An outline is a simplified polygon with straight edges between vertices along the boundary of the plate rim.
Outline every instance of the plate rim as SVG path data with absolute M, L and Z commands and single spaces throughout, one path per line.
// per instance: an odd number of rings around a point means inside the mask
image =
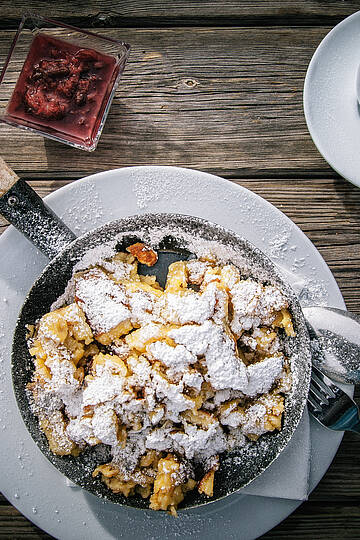
M 346 172 L 342 172 L 340 167 L 332 160 L 325 149 L 320 136 L 316 131 L 313 125 L 309 103 L 311 91 L 312 78 L 319 56 L 326 47 L 329 41 L 331 41 L 338 33 L 342 31 L 344 27 L 360 17 L 360 10 L 358 10 L 341 21 L 327 33 L 315 49 L 308 66 L 305 77 L 303 88 L 303 107 L 306 124 L 311 138 L 316 148 L 323 158 L 330 166 L 330 167 L 344 179 L 348 181 L 357 187 L 360 187 L 360 174 L 358 178 L 354 178 L 350 175 L 346 175 Z
M 306 245 L 316 252 L 316 257 L 319 263 L 326 271 L 332 285 L 334 295 L 337 297 L 336 303 L 341 307 L 345 306 L 340 290 L 331 272 L 320 253 L 301 229 L 276 207 L 260 196 L 248 189 L 242 186 L 215 175 L 197 170 L 186 168 L 167 166 L 137 166 L 133 167 L 126 167 L 104 171 L 84 177 L 76 182 L 77 183 L 88 183 L 101 180 L 105 177 L 113 181 L 118 174 L 127 176 L 129 170 L 139 172 L 143 172 L 149 169 L 154 170 L 186 172 L 192 176 L 195 174 L 212 181 L 215 179 L 219 186 L 223 187 L 227 186 L 231 186 L 232 194 L 235 192 L 241 193 L 242 192 L 248 193 L 263 206 L 267 208 L 290 224 L 293 229 L 299 233 L 302 240 Z M 266 500 L 274 502 L 281 508 L 280 513 L 276 510 L 277 517 L 272 516 L 270 526 L 268 526 L 269 519 L 265 525 L 256 524 L 260 528 L 254 537 L 253 533 L 243 538 L 248 540 L 266 532 L 288 517 L 301 503 L 301 501 L 287 500 L 282 500 L 266 497 Z M 71 197 L 71 189 L 75 182 L 71 182 L 48 195 L 45 199 L 48 202 L 62 201 L 64 193 Z M 332 457 L 326 459 L 326 464 L 318 478 L 316 478 L 313 487 L 317 484 L 325 473 L 332 459 L 336 452 L 341 441 L 341 437 L 333 437 L 334 441 L 332 448 Z M 31 521 L 35 523 L 40 527 L 43 527 L 41 516 L 35 516 L 31 514 L 31 510 L 27 511 L 19 510 Z M 256 501 L 261 505 L 261 501 L 262 497 L 246 496 L 244 505 L 247 506 L 249 497 L 252 502 L 250 506 Z M 21 501 L 14 500 L 13 495 L 8 498 L 13 505 L 23 506 Z M 2 236 L 6 240 L 13 230 L 10 226 L 9 230 L 4 232 Z M 222 508 L 217 511 L 222 512 Z

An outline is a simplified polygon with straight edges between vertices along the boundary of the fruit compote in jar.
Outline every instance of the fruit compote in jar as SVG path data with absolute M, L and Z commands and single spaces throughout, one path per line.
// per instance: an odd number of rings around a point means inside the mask
M 92 149 L 111 92 L 117 77 L 119 69 L 115 57 L 98 52 L 40 32 L 34 38 L 6 110 L 6 118 L 19 125 L 46 131 L 67 141 Z

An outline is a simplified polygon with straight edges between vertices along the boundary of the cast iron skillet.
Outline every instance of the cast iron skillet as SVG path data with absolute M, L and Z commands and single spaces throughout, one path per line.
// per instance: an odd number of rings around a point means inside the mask
M 146 242 L 159 251 L 159 262 L 147 271 L 158 276 L 160 283 L 164 281 L 168 265 L 175 260 L 185 260 L 193 257 L 194 244 L 199 240 L 215 243 L 226 250 L 229 260 L 241 269 L 243 273 L 279 286 L 288 298 L 296 332 L 296 339 L 285 339 L 285 346 L 291 358 L 291 368 L 294 376 L 291 393 L 287 396 L 282 431 L 263 435 L 256 443 L 250 443 L 234 452 L 222 454 L 220 468 L 216 475 L 214 495 L 210 500 L 195 490 L 187 495 L 181 507 L 188 508 L 199 506 L 217 500 L 242 488 L 258 476 L 279 456 L 290 440 L 301 418 L 306 404 L 311 371 L 311 359 L 310 340 L 305 320 L 299 303 L 293 291 L 282 279 L 277 269 L 263 253 L 238 235 L 217 225 L 196 217 L 172 214 L 157 214 L 137 215 L 113 221 L 78 238 L 44 204 L 31 188 L 7 168 L 0 179 L 0 212 L 29 238 L 51 260 L 32 287 L 25 300 L 16 325 L 13 342 L 12 361 L 13 386 L 19 409 L 28 430 L 41 451 L 56 468 L 75 483 L 95 495 L 119 504 L 141 508 L 148 508 L 148 501 L 138 496 L 126 498 L 120 494 L 114 494 L 97 478 L 93 479 L 91 473 L 97 464 L 110 461 L 106 445 L 99 445 L 84 452 L 77 458 L 70 456 L 60 457 L 51 453 L 45 435 L 40 431 L 37 419 L 31 412 L 25 390 L 33 372 L 33 365 L 26 343 L 26 324 L 32 324 L 45 313 L 49 311 L 52 304 L 64 291 L 75 264 L 92 248 L 109 242 L 117 245 L 117 249 L 122 250 L 136 240 Z M 140 272 L 146 270 L 140 266 Z

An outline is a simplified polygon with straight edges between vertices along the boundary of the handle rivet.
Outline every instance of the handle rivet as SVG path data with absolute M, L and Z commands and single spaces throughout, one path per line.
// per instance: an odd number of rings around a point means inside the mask
M 12 195 L 11 197 L 10 195 L 7 201 L 8 205 L 12 207 L 16 206 L 17 205 L 19 201 L 17 197 Z

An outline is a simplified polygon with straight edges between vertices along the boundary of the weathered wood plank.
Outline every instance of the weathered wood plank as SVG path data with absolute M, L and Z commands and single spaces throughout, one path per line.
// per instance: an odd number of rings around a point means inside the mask
M 133 45 L 131 57 L 98 150 L 90 156 L 16 130 L 0 126 L 0 141 L 3 155 L 18 172 L 34 179 L 58 178 L 55 183 L 35 179 L 32 184 L 42 196 L 72 179 L 105 169 L 134 164 L 169 164 L 197 168 L 232 178 L 272 202 L 298 224 L 320 250 L 336 277 L 349 308 L 360 313 L 359 285 L 360 271 L 359 201 L 360 191 L 337 177 L 318 154 L 309 137 L 302 114 L 302 87 L 307 65 L 317 45 L 330 28 L 287 28 L 292 25 L 333 25 L 360 8 L 360 1 L 318 1 L 297 2 L 290 0 L 235 1 L 155 0 L 150 5 L 140 0 L 126 1 L 95 0 L 85 3 L 75 0 L 69 3 L 51 4 L 51 16 L 83 26 L 119 28 L 103 32 L 129 41 Z M 334 462 L 309 501 L 283 523 L 262 538 L 270 540 L 281 538 L 318 540 L 359 537 L 360 443 L 356 435 L 346 435 Z M 23 517 L 0 496 L 0 539 L 52 539 Z M 15 28 L 24 7 L 49 14 L 49 2 L 14 0 L 1 6 L 0 28 Z M 2 32 L 0 36 L 0 59 L 2 63 L 12 32 Z M 253 28 L 181 28 L 195 25 L 201 27 L 255 26 Z M 283 28 L 255 28 L 272 24 Z
M 113 103 L 98 149 L 93 153 L 86 153 L 5 125 L 0 125 L 0 140 L 3 156 L 18 173 L 72 178 L 105 169 L 131 165 L 162 164 L 191 167 L 231 177 L 276 176 L 336 176 L 317 151 L 307 131 L 302 108 L 302 88 L 307 67 L 315 48 L 330 28 L 215 28 L 192 29 L 143 30 L 133 29 L 102 30 L 107 35 L 116 36 L 130 42 L 133 46 L 129 62 Z M 4 58 L 11 33 L 3 31 L 0 36 L 0 56 Z
M 310 0 L 306 2 L 297 2 L 293 0 L 268 0 L 244 1 L 228 0 L 216 1 L 181 0 L 163 1 L 155 0 L 150 3 L 139 0 L 128 1 L 124 0 L 93 0 L 85 3 L 80 0 L 74 0 L 70 3 L 56 3 L 51 5 L 51 16 L 72 24 L 100 26 L 177 26 L 182 25 L 195 26 L 224 25 L 239 26 L 260 24 L 275 25 L 334 24 L 359 9 L 359 2 L 355 0 L 339 1 L 333 1 Z M 0 26 L 4 28 L 16 25 L 18 20 L 25 9 L 33 10 L 44 16 L 49 16 L 49 2 L 43 0 L 35 1 L 14 0 L 10 2 L 3 2 L 1 8 L 2 14 Z
M 265 540 L 277 540 L 282 537 L 291 540 L 302 540 L 306 538 L 320 540 L 359 539 L 360 518 L 358 504 L 349 502 L 341 504 L 333 503 L 317 503 L 311 500 L 305 503 L 283 522 L 271 531 L 261 537 Z M 29 540 L 50 540 L 54 538 L 42 531 L 24 517 L 13 507 L 0 506 L 0 540 L 19 540 L 25 538 Z
M 319 540 L 359 539 L 360 516 L 359 515 L 358 506 L 344 505 L 340 506 L 330 505 L 315 504 L 311 501 L 305 503 L 291 516 L 281 524 L 270 532 L 262 536 L 262 540 L 278 540 L 281 538 L 302 540 L 308 538 Z

